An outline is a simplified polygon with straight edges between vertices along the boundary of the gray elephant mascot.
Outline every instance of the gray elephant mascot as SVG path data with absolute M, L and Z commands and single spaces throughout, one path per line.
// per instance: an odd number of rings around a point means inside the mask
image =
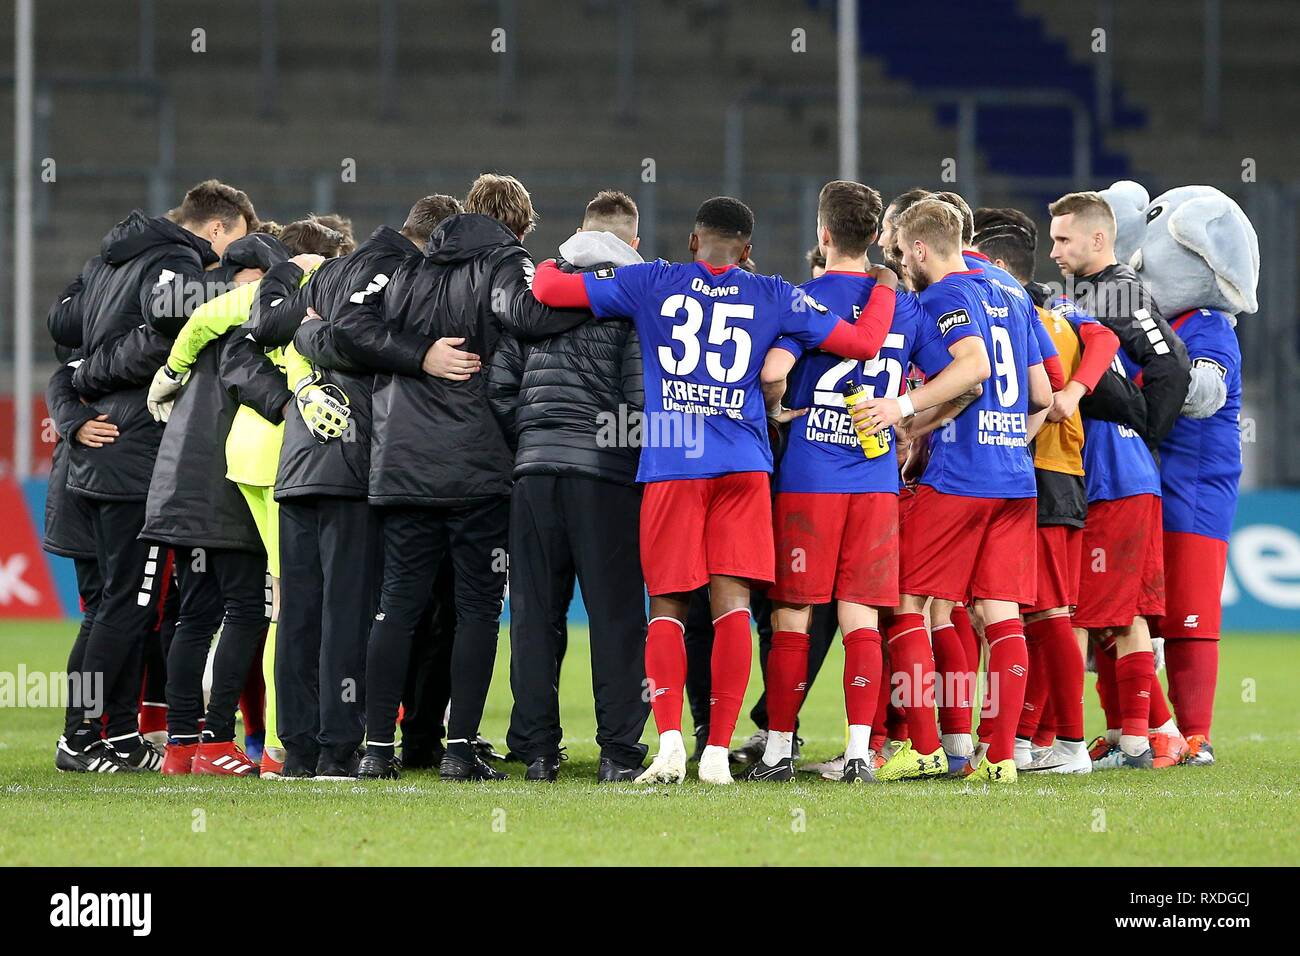
M 1222 589 L 1242 467 L 1239 422 L 1241 406 L 1241 355 L 1235 332 L 1238 314 L 1256 312 L 1260 260 L 1257 234 L 1236 201 L 1212 186 L 1179 186 L 1151 199 L 1138 183 L 1123 181 L 1103 192 L 1117 219 L 1116 257 L 1129 263 L 1187 349 L 1192 376 L 1180 418 L 1159 446 L 1163 508 L 1166 603 L 1157 631 L 1164 639 L 1170 701 L 1189 746 L 1188 763 L 1213 764 L 1210 730 L 1218 666 Z

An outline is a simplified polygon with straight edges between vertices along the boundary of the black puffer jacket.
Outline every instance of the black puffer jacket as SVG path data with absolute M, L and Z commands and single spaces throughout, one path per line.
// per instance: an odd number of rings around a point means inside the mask
M 111 347 L 124 336 L 134 333 L 143 349 L 154 347 L 175 333 L 173 316 L 199 297 L 193 289 L 186 289 L 179 300 L 171 292 L 182 275 L 203 281 L 205 267 L 218 260 L 207 241 L 161 217 L 149 218 L 137 210 L 113 228 L 103 241 L 100 255 L 89 261 L 74 299 L 56 308 L 61 328 L 50 327 L 60 344 L 83 347 L 88 365 L 74 376 L 74 383 L 83 396 L 95 395 L 96 404 L 120 430 L 115 443 L 94 449 L 75 443 L 69 453 L 69 489 L 89 497 L 108 500 L 141 501 L 146 498 L 163 426 L 152 419 L 145 405 L 147 387 L 160 362 L 144 360 L 153 356 L 124 354 L 112 390 L 99 392 L 109 384 L 89 377 L 100 350 Z M 82 328 L 81 342 L 69 341 L 68 328 L 79 316 Z M 163 337 L 149 336 L 149 327 L 161 332 Z
M 236 328 L 214 339 L 200 350 L 189 370 L 189 377 L 176 399 L 159 448 L 146 505 L 146 518 L 141 537 L 180 547 L 200 547 L 261 553 L 265 550 L 247 504 L 235 483 L 226 478 L 225 442 L 240 403 L 250 389 L 259 395 L 263 391 L 260 377 L 228 388 L 221 369 L 223 351 L 231 339 L 245 334 Z M 250 235 L 229 245 L 222 264 L 236 269 L 249 268 L 269 269 L 288 258 L 288 249 L 267 235 Z
M 488 386 L 493 409 L 516 448 L 514 478 L 532 475 L 563 475 L 634 484 L 640 453 L 620 440 L 644 404 L 639 338 L 629 322 L 592 320 L 562 334 L 532 343 L 521 343 L 511 335 L 503 338 L 488 370 Z M 577 233 L 561 247 L 560 269 L 570 272 L 615 267 L 642 261 L 632 248 L 609 234 Z
M 1190 362 L 1185 346 L 1160 313 L 1157 304 L 1131 267 L 1116 262 L 1095 274 L 1075 279 L 1074 301 L 1078 308 L 1097 319 L 1118 336 L 1124 354 L 1141 369 L 1141 390 L 1145 403 L 1145 427 L 1138 429 L 1154 455 L 1178 419 L 1190 384 Z M 1120 410 L 1106 406 L 1107 394 L 1086 397 L 1079 405 L 1084 415 L 1115 421 Z
M 72 383 L 74 365 L 61 364 L 50 377 L 46 393 L 47 407 L 58 436 L 54 451 L 46 498 L 43 547 L 47 552 L 71 558 L 96 559 L 90 502 L 82 496 L 68 493 L 66 485 L 70 444 L 83 424 L 102 413 L 94 406 L 83 403 Z M 60 361 L 76 361 L 78 354 L 65 347 L 59 347 Z
M 373 286 L 381 289 L 404 262 L 420 258 L 419 249 L 399 232 L 383 225 L 349 256 L 324 262 L 312 274 L 305 285 L 300 285 L 303 270 L 290 261 L 275 268 L 263 279 L 257 308 L 273 317 L 277 311 L 286 313 L 296 326 L 310 306 L 323 320 L 299 324 L 293 340 L 298 351 L 322 373 L 325 381 L 338 386 L 348 398 L 351 411 L 348 429 L 340 439 L 319 443 L 298 414 L 289 414 L 286 420 L 275 493 L 277 500 L 312 495 L 364 498 L 368 493 L 374 369 L 353 361 L 346 350 L 348 330 L 340 330 L 337 321 L 348 301 Z M 421 338 L 405 357 L 418 368 L 428 341 Z
M 550 310 L 536 302 L 528 287 L 533 267 L 519 239 L 497 220 L 476 213 L 451 216 L 434 231 L 423 256 L 401 266 L 379 296 L 364 295 L 346 311 L 361 310 L 368 314 L 346 317 L 347 324 L 386 324 L 393 335 L 429 344 L 442 337 L 465 337 L 465 348 L 480 355 L 485 366 L 490 364 L 504 329 L 529 340 L 560 333 L 584 321 L 584 312 Z M 380 376 L 375 385 L 369 500 L 376 505 L 449 506 L 508 494 L 514 457 L 488 401 L 485 375 L 479 374 L 461 383 L 425 375 L 409 364 L 385 366 L 377 352 L 366 360 L 372 366 L 400 373 Z

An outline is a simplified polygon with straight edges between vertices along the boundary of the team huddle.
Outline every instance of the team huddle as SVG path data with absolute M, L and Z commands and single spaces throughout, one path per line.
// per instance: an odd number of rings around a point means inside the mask
M 59 436 L 46 511 L 46 549 L 74 559 L 84 615 L 67 667 L 75 684 L 55 758 L 58 770 L 376 780 L 435 766 L 443 780 L 501 780 L 500 756 L 480 733 L 508 580 L 512 709 L 507 744 L 530 780 L 555 781 L 564 758 L 558 687 L 575 584 L 588 612 L 600 782 L 682 782 L 692 761 L 706 784 L 795 779 L 800 708 L 836 630 L 843 636 L 846 745 L 838 758 L 803 768 L 849 784 L 943 777 L 1012 784 L 1020 773 L 1209 764 L 1222 586 L 1240 469 L 1240 356 L 1230 315 L 1208 308 L 1165 318 L 1131 267 L 1115 260 L 1116 216 L 1101 193 L 1070 193 L 1049 206 L 1060 293 L 1034 281 L 1038 225 L 1016 208 L 970 208 L 957 193 L 910 190 L 886 204 L 870 186 L 832 181 L 820 193 L 811 279 L 798 284 L 758 273 L 751 257 L 754 213 L 734 197 L 708 199 L 695 214 L 687 263 L 641 260 L 636 203 L 618 191 L 599 192 L 557 257 L 535 267 L 522 242 L 537 221 L 528 192 L 516 178 L 484 173 L 463 200 L 436 194 L 417 201 L 399 230 L 382 226 L 358 246 L 344 218 L 317 214 L 285 225 L 260 221 L 243 191 L 207 180 L 164 218 L 134 212 L 115 227 L 48 315 L 61 360 L 46 397 Z M 752 663 L 756 620 L 763 667 L 755 734 L 732 750 Z M 1106 731 L 1086 745 L 1083 698 L 1090 660 Z M 652 714 L 659 745 L 649 764 L 641 737 Z M 689 755 L 682 726 L 689 701 L 697 744 Z M 1169 701 L 1156 672 L 1163 649 Z

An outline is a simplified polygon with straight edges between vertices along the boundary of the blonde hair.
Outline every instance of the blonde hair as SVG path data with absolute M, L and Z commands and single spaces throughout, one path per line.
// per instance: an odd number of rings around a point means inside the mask
M 908 243 L 917 240 L 922 241 L 938 255 L 950 255 L 960 250 L 963 228 L 962 214 L 949 202 L 935 198 L 927 198 L 917 202 L 898 215 L 894 222 L 895 235 L 905 236 Z
M 1048 210 L 1051 216 L 1056 217 L 1073 214 L 1093 225 L 1103 229 L 1110 241 L 1114 242 L 1117 227 L 1114 213 L 1109 204 L 1097 191 L 1081 191 L 1066 194 L 1048 206 Z
M 538 219 L 532 204 L 530 194 L 520 181 L 513 176 L 484 173 L 475 180 L 466 196 L 465 211 L 489 216 L 499 221 L 517 235 L 522 236 L 533 230 Z

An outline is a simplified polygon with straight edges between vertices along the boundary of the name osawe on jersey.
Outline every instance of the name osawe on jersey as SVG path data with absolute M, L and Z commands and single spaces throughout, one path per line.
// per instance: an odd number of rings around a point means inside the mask
M 812 297 L 779 276 L 755 275 L 735 267 L 717 268 L 698 262 L 683 264 L 658 261 L 584 273 L 583 280 L 593 313 L 601 318 L 630 317 L 641 339 L 645 392 L 645 437 L 637 479 L 642 482 L 713 477 L 742 471 L 772 471 L 772 456 L 766 432 L 766 416 L 759 378 L 766 352 L 780 336 L 790 336 L 810 350 L 825 340 L 839 320 Z

